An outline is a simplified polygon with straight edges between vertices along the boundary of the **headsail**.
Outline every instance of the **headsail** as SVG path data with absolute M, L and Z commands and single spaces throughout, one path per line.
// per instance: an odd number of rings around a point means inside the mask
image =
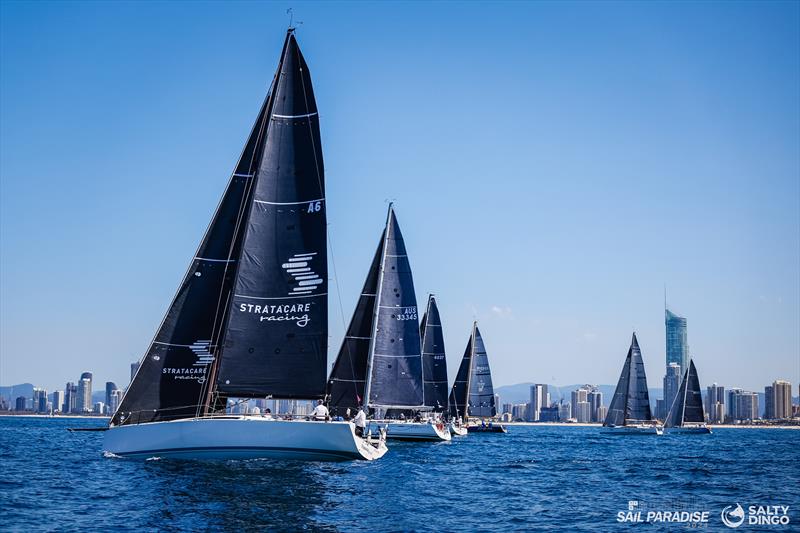
M 462 417 L 463 419 L 467 419 L 467 409 L 469 386 L 469 379 L 472 357 L 473 335 L 471 335 L 460 364 L 459 369 L 450 393 L 448 401 L 450 416 L 454 418 Z
M 423 406 L 422 363 L 418 311 L 411 269 L 402 235 L 393 207 L 390 203 L 383 243 L 383 253 L 375 306 L 373 330 L 370 349 L 370 356 L 366 396 L 370 407 L 401 408 L 417 408 Z
M 651 421 L 652 419 L 644 365 L 637 339 L 634 332 L 624 366 L 608 411 L 604 426 L 624 426 L 630 421 Z
M 497 414 L 491 374 L 487 353 L 478 327 L 474 326 L 474 348 L 471 360 L 471 375 L 469 381 L 469 400 L 468 415 L 476 417 L 493 417 Z
M 429 406 L 436 412 L 446 411 L 448 399 L 448 381 L 444 340 L 441 321 L 434 295 L 429 295 L 427 310 L 422 320 L 420 331 L 422 342 L 424 401 L 425 406 Z
M 678 392 L 665 422 L 665 427 L 679 427 L 684 425 L 684 423 L 705 423 L 705 417 L 700 388 L 698 375 L 693 360 L 690 359 L 689 367 L 685 373 Z
M 278 70 L 269 112 L 262 155 L 254 176 L 254 191 L 247 212 L 239 264 L 237 265 L 233 294 L 230 300 L 216 388 L 223 395 L 242 397 L 320 398 L 324 395 L 327 351 L 327 269 L 325 188 L 318 115 L 308 68 L 291 30 L 287 36 Z
M 360 296 L 328 381 L 328 393 L 330 397 L 330 405 L 332 413 L 342 415 L 349 408 L 354 410 L 363 404 L 366 381 L 366 374 L 373 324 L 375 300 L 380 271 L 384 237 L 382 236 L 369 270 Z
M 199 247 L 163 320 L 117 410 L 111 420 L 111 425 L 148 422 L 180 418 L 195 415 L 199 405 L 203 403 L 209 372 L 217 350 L 213 340 L 223 314 L 221 310 L 231 290 L 234 269 L 240 246 L 243 209 L 251 192 L 252 176 L 259 162 L 265 128 L 267 111 L 271 96 L 271 89 L 262 106 L 237 165 Z

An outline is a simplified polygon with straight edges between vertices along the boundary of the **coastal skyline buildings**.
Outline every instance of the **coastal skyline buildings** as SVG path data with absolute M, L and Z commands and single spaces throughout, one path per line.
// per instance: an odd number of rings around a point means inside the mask
M 665 313 L 666 347 L 666 364 L 667 368 L 672 363 L 678 364 L 682 373 L 688 367 L 689 351 L 687 329 L 687 319 L 676 314 L 666 308 Z

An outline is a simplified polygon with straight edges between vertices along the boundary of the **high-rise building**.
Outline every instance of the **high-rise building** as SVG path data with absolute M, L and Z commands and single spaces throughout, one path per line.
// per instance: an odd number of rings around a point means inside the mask
M 48 401 L 47 398 L 47 391 L 42 388 L 34 387 L 33 392 L 33 410 L 38 413 L 48 413 L 47 406 Z
M 65 388 L 65 392 L 64 405 L 62 408 L 62 412 L 67 413 L 72 413 L 76 412 L 77 408 L 77 396 L 78 388 L 75 384 L 71 382 L 67 382 Z
M 130 378 L 131 382 L 132 382 L 140 366 L 140 362 L 132 362 L 130 366 Z
M 754 392 L 742 392 L 739 396 L 737 410 L 741 421 L 742 420 L 755 420 L 759 418 L 759 404 L 758 395 Z
M 93 407 L 92 412 L 96 414 L 105 414 L 105 410 L 106 411 L 104 402 L 96 402 Z
M 685 368 L 674 362 L 669 362 L 666 369 L 666 374 L 663 380 L 663 386 L 664 412 L 657 415 L 658 418 L 665 419 L 671 408 L 680 386 L 682 375 L 682 369 Z
M 107 407 L 107 414 L 113 415 L 117 410 L 122 399 L 123 393 L 119 388 L 113 390 L 110 398 L 110 402 Z
M 706 412 L 711 423 L 720 423 L 724 422 L 725 391 L 724 387 L 715 383 L 712 385 L 707 387 L 706 402 Z
M 578 402 L 576 412 L 577 416 L 575 417 L 579 423 L 587 423 L 591 421 L 591 407 L 588 401 L 584 401 Z
M 604 416 L 600 418 L 599 410 L 603 405 L 603 397 L 602 393 L 595 387 L 587 394 L 587 400 L 590 405 L 590 417 L 592 422 L 604 421 Z
M 562 421 L 566 421 L 572 417 L 572 411 L 570 402 L 565 402 L 560 404 L 559 409 L 559 419 Z
M 115 390 L 119 390 L 115 383 L 111 382 L 106 382 L 105 387 L 105 403 L 106 407 L 110 406 L 112 402 L 111 401 L 112 395 Z
M 52 397 L 52 401 L 53 411 L 57 411 L 61 412 L 63 408 L 64 401 L 65 395 L 64 391 L 58 390 L 59 391 L 54 391 Z
M 764 411 L 763 419 L 772 419 L 776 418 L 774 411 L 773 386 L 769 385 L 770 386 L 765 386 L 764 393 L 765 400 Z
M 597 422 L 604 422 L 606 417 L 607 417 L 607 407 L 603 405 L 600 405 L 597 410 Z
M 588 402 L 588 394 L 591 388 L 584 386 L 576 390 L 571 392 L 572 418 L 578 419 L 578 404 L 582 402 Z
M 529 421 L 535 422 L 540 420 L 540 413 L 541 409 L 548 406 L 549 402 L 549 396 L 546 384 L 535 384 L 530 387 L 530 403 L 529 401 L 530 410 Z
M 777 380 L 772 384 L 773 392 L 773 414 L 775 419 L 783 419 L 790 418 L 792 415 L 791 383 L 784 380 Z
M 559 422 L 559 407 L 555 404 L 552 406 L 548 406 L 542 407 L 539 411 L 539 422 Z
M 77 399 L 76 404 L 76 409 L 80 412 L 84 413 L 91 412 L 93 407 L 92 400 L 92 374 L 89 372 L 84 372 L 81 376 L 81 378 L 78 383 Z
M 743 392 L 742 389 L 736 388 L 730 388 L 727 393 L 727 416 L 730 421 L 734 421 L 740 419 L 738 411 L 738 396 Z
M 511 415 L 512 413 L 512 419 L 516 421 L 522 420 L 526 420 L 528 415 L 528 406 L 527 402 L 522 404 L 515 404 L 512 408 Z
M 26 411 L 26 408 L 27 398 L 23 396 L 20 396 L 15 399 L 15 411 L 22 412 Z
M 669 366 L 671 362 L 679 365 L 681 370 L 688 368 L 689 356 L 689 351 L 687 339 L 687 319 L 679 316 L 666 309 L 665 310 L 666 344 L 666 365 Z

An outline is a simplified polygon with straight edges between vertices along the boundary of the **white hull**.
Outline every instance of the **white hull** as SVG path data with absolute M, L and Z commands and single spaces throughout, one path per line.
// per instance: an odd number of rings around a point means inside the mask
M 440 422 L 435 423 L 425 422 L 403 422 L 395 420 L 380 420 L 376 421 L 371 421 L 368 429 L 371 429 L 374 434 L 377 433 L 379 428 L 386 428 L 386 438 L 389 439 L 413 441 L 447 441 L 451 440 L 451 435 L 446 425 Z
M 448 426 L 451 436 L 465 436 L 469 433 L 466 427 L 457 425 L 451 422 Z
M 711 434 L 711 429 L 706 426 L 707 425 L 702 424 L 702 425 L 687 426 L 677 427 L 670 427 L 665 430 L 667 434 Z
M 601 429 L 604 433 L 624 435 L 645 435 L 649 434 L 660 435 L 664 434 L 662 426 L 638 424 L 637 425 L 617 426 L 603 426 Z
M 189 419 L 114 427 L 105 432 L 103 449 L 118 456 L 144 458 L 154 457 L 188 459 L 240 459 L 265 458 L 322 461 L 337 461 L 357 459 L 370 460 L 381 458 L 388 451 L 384 442 L 377 437 L 369 441 L 356 436 L 354 424 L 347 422 L 323 422 L 299 420 L 274 420 L 258 416 L 241 416 Z

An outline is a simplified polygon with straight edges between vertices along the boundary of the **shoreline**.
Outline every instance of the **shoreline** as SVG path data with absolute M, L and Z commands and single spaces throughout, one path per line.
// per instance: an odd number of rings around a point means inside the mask
M 79 414 L 59 415 L 39 414 L 33 413 L 17 414 L 1 413 L 0 418 L 34 418 L 57 419 L 100 419 L 107 420 L 111 417 L 102 415 L 77 415 Z
M 524 426 L 547 427 L 602 427 L 602 423 L 582 423 L 560 422 L 500 422 L 501 424 L 509 426 Z M 766 424 L 762 425 L 746 424 L 711 424 L 707 426 L 712 429 L 779 429 L 800 430 L 800 425 L 784 425 L 776 424 L 772 425 Z

